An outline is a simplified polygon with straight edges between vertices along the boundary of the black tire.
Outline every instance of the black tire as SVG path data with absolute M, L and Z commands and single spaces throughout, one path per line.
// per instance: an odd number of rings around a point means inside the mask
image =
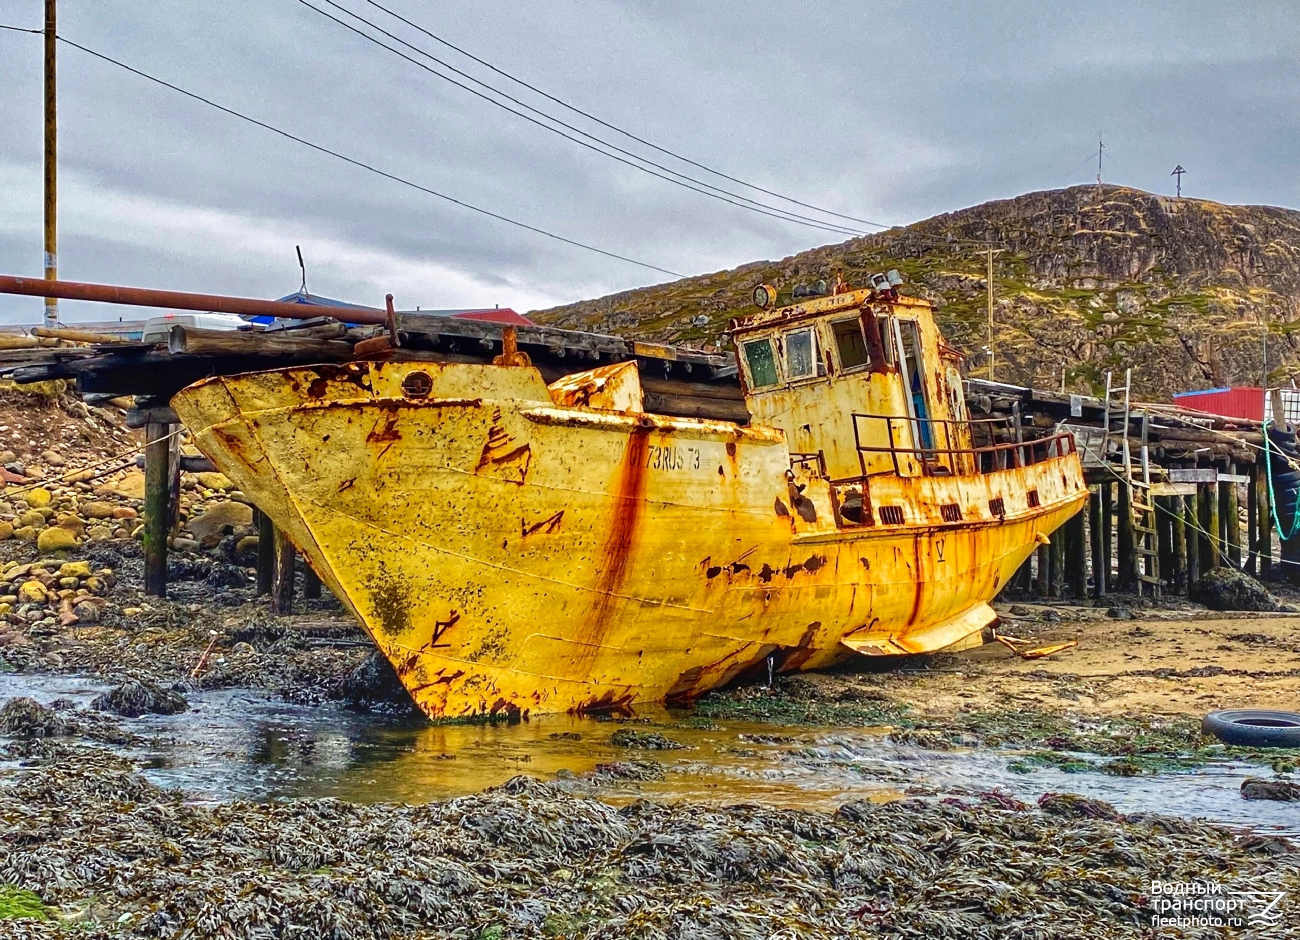
M 1288 470 L 1273 473 L 1273 485 L 1275 491 L 1289 491 L 1295 488 L 1300 482 L 1300 470 Z
M 1217 738 L 1227 744 L 1245 747 L 1263 747 L 1300 748 L 1300 713 L 1257 709 L 1229 709 L 1210 713 L 1203 719 L 1202 732 Z

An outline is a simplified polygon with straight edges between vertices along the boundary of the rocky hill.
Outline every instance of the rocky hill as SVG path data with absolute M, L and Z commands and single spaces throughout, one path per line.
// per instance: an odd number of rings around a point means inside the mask
M 856 287 L 872 273 L 896 267 L 908 281 L 903 291 L 932 300 L 947 338 L 968 354 L 967 371 L 986 377 L 986 245 L 999 249 L 994 263 L 996 379 L 1094 394 L 1104 387 L 1105 370 L 1132 367 L 1137 393 L 1159 401 L 1180 390 L 1260 382 L 1266 331 L 1270 380 L 1286 381 L 1300 369 L 1300 211 L 1270 207 L 1225 205 L 1191 198 L 1176 199 L 1116 186 L 1079 186 L 986 203 L 873 235 L 769 261 L 532 313 L 540 322 L 696 345 L 725 345 L 728 319 L 752 309 L 749 293 L 757 283 L 776 283 L 784 303 L 796 287 L 840 274 Z

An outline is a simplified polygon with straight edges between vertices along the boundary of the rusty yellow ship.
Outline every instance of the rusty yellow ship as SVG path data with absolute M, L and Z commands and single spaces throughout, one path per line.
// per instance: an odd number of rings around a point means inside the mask
M 972 645 L 995 616 L 988 603 L 1027 556 L 1082 505 L 1088 495 L 1071 436 L 1049 435 L 1032 441 L 967 415 L 957 352 L 943 344 L 927 304 L 886 288 L 829 295 L 782 308 L 768 306 L 731 324 L 748 423 L 647 412 L 646 385 L 636 361 L 609 364 L 547 382 L 524 356 L 506 349 L 495 364 L 440 361 L 365 361 L 216 377 L 185 388 L 172 402 L 201 449 L 266 512 L 367 630 L 421 708 L 433 718 L 631 709 L 637 702 L 684 702 L 749 671 L 818 669 L 849 656 L 917 653 Z

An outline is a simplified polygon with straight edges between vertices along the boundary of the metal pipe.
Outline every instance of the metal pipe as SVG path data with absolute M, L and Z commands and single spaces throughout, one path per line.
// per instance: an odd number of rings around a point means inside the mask
M 57 138 L 56 79 L 56 0 L 46 0 L 45 10 L 44 48 L 45 52 L 44 71 L 44 276 L 49 281 L 57 281 Z M 53 294 L 46 294 L 44 324 L 48 328 L 57 327 L 59 320 L 58 304 Z
M 285 302 L 193 293 L 0 275 L 0 293 L 47 297 L 140 306 L 145 306 L 255 316 L 269 316 L 287 319 L 314 319 L 326 314 L 350 323 L 386 324 L 386 311 L 373 308 L 333 308 Z

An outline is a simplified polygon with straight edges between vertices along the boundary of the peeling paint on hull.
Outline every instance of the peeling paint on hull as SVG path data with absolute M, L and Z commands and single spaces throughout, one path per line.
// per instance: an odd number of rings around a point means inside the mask
M 940 649 L 979 631 L 991 617 L 986 604 L 1038 543 L 1081 507 L 1088 494 L 1074 453 L 998 474 L 890 479 L 898 504 L 911 507 L 905 524 L 835 529 L 814 486 L 792 498 L 789 451 L 782 432 L 721 422 L 557 406 L 537 372 L 530 368 L 420 362 L 352 364 L 219 377 L 190 386 L 172 401 L 199 446 L 287 535 L 334 593 L 355 613 L 421 708 L 433 718 L 630 709 L 637 701 L 686 701 L 751 669 L 819 669 L 855 652 L 889 654 Z M 404 398 L 403 381 L 416 370 L 432 379 L 428 397 Z M 944 523 L 936 507 L 955 502 L 967 508 L 962 522 Z M 815 521 L 784 507 L 808 502 Z M 995 498 L 1003 499 L 1005 518 L 987 515 Z M 1030 488 L 1038 491 L 1038 507 L 1026 504 Z

